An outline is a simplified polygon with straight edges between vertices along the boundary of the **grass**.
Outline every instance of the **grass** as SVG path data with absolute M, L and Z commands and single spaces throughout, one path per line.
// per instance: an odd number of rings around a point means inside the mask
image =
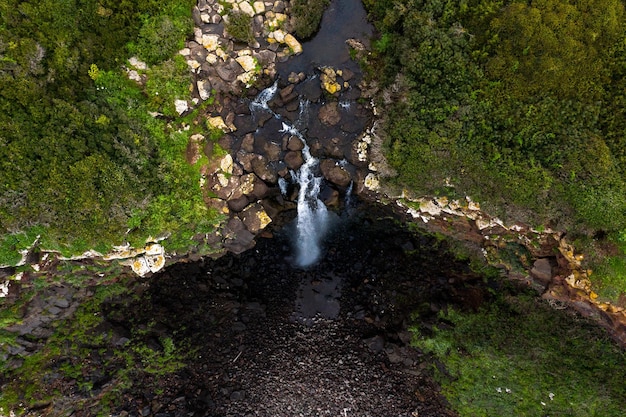
M 555 311 L 532 294 L 510 295 L 501 294 L 494 302 L 484 306 L 477 312 L 464 312 L 453 308 L 440 312 L 433 329 L 414 327 L 414 346 L 432 355 L 434 359 L 444 364 L 445 372 L 435 366 L 433 372 L 442 386 L 442 391 L 454 408 L 462 416 L 621 416 L 626 408 L 626 357 L 624 352 L 608 339 L 602 330 L 582 319 L 564 311 Z

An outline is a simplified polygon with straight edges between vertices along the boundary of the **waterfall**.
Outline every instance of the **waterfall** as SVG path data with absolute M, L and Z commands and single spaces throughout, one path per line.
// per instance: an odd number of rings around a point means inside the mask
M 250 103 L 250 109 L 252 113 L 260 109 L 271 112 L 275 118 L 282 121 L 281 133 L 288 133 L 300 139 L 303 144 L 302 152 L 304 163 L 297 172 L 291 171 L 292 180 L 299 186 L 297 205 L 297 213 L 294 245 L 296 252 L 296 264 L 301 267 L 306 267 L 315 263 L 319 258 L 322 252 L 321 245 L 328 228 L 329 214 L 325 204 L 318 198 L 322 182 L 322 177 L 315 174 L 319 161 L 311 155 L 310 149 L 304 136 L 300 131 L 306 123 L 308 102 L 301 102 L 298 120 L 293 125 L 283 120 L 280 115 L 276 114 L 269 108 L 267 103 L 273 98 L 277 91 L 277 81 L 271 86 L 265 89 Z M 282 177 L 278 182 L 282 194 L 286 196 L 287 188 L 287 183 Z
M 261 109 L 269 111 L 275 116 L 273 117 L 279 117 L 269 108 L 268 103 L 275 95 L 277 91 L 278 87 L 278 81 L 275 81 L 273 85 L 261 91 L 254 100 L 250 103 L 249 108 L 253 114 L 257 109 Z
M 329 219 L 328 211 L 325 205 L 318 197 L 320 190 L 322 178 L 314 174 L 319 161 L 311 155 L 309 147 L 304 137 L 295 127 L 283 122 L 282 132 L 287 132 L 299 138 L 303 143 L 304 147 L 302 151 L 304 163 L 297 172 L 292 172 L 292 178 L 299 184 L 299 190 L 297 204 L 296 235 L 296 264 L 302 267 L 310 266 L 318 260 L 321 254 L 321 244 L 328 227 Z

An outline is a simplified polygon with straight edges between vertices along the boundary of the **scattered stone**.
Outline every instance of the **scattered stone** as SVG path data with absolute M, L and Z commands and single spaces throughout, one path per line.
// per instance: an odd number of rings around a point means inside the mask
M 221 131 L 226 132 L 230 131 L 230 129 L 226 124 L 221 116 L 216 116 L 212 117 L 209 117 L 207 120 L 208 125 L 213 128 L 223 130 Z
M 204 101 L 204 100 L 208 100 L 211 97 L 212 87 L 209 81 L 207 80 L 199 80 L 196 84 L 200 98 Z
M 239 56 L 235 59 L 238 64 L 242 67 L 245 72 L 256 72 L 258 63 L 256 59 L 253 57 L 249 55 L 242 55 L 244 56 Z
M 176 99 L 174 105 L 175 103 L 175 107 L 177 114 L 181 115 L 189 110 L 189 106 L 187 101 L 185 100 L 180 100 Z
M 302 46 L 301 45 L 292 34 L 286 34 L 284 37 L 284 41 L 287 45 L 291 52 L 295 55 L 297 55 L 303 52 Z
M 131 57 L 128 62 L 134 68 L 138 70 L 146 70 L 147 68 L 147 64 L 136 57 Z

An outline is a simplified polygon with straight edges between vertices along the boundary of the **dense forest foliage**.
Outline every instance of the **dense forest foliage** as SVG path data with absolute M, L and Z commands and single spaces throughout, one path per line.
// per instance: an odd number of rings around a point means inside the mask
M 166 126 L 166 117 L 175 115 L 174 98 L 188 99 L 190 78 L 186 63 L 176 54 L 192 31 L 191 10 L 194 0 L 137 1 L 101 0 L 54 0 L 28 1 L 8 0 L 0 3 L 0 236 L 0 264 L 19 261 L 17 250 L 33 242 L 35 236 L 41 235 L 44 246 L 73 254 L 95 246 L 104 251 L 109 244 L 121 244 L 128 230 L 127 238 L 144 239 L 151 233 L 185 234 L 186 239 L 194 228 L 205 229 L 212 223 L 197 190 L 197 171 L 185 165 L 183 155 L 188 135 Z M 150 65 L 141 73 L 148 78 L 143 87 L 128 79 L 122 69 L 133 54 Z M 149 115 L 150 111 L 164 114 L 160 120 Z
M 534 225 L 552 223 L 562 228 L 573 227 L 580 231 L 620 231 L 626 226 L 626 192 L 625 185 L 626 119 L 624 111 L 626 40 L 624 5 L 621 0 L 546 0 L 530 1 L 468 0 L 454 1 L 432 0 L 377 1 L 365 0 L 382 36 L 374 46 L 382 67 L 378 74 L 391 92 L 385 104 L 390 110 L 386 127 L 389 158 L 400 174 L 398 181 L 424 193 L 443 192 L 446 181 L 498 208 L 502 214 L 525 215 L 524 219 Z M 512 206 L 525 209 L 525 213 L 512 211 Z
M 626 67 L 626 18 L 623 0 L 364 0 L 365 4 L 381 35 L 374 44 L 373 76 L 381 81 L 386 92 L 381 96 L 387 117 L 383 127 L 388 158 L 399 174 L 392 182 L 421 194 L 435 194 L 459 197 L 470 195 L 481 202 L 488 211 L 510 221 L 523 222 L 539 228 L 548 226 L 565 232 L 591 255 L 589 264 L 599 273 L 594 276 L 605 283 L 597 290 L 616 298 L 626 287 Z

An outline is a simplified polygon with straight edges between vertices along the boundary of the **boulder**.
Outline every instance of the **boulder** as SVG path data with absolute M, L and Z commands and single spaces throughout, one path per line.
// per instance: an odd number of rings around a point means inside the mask
M 226 132 L 230 130 L 221 116 L 216 116 L 214 117 L 209 117 L 207 120 L 208 125 L 212 128 L 218 129 L 224 131 L 222 132 Z
M 323 175 L 328 181 L 341 187 L 346 187 L 350 184 L 351 180 L 350 173 L 345 170 L 342 166 L 338 164 L 333 160 L 329 159 L 325 159 L 320 162 L 320 169 Z
M 257 14 L 261 14 L 265 12 L 266 11 L 265 4 L 263 1 L 254 1 L 252 5 L 255 13 Z
M 289 85 L 279 91 L 279 95 L 283 101 L 284 102 L 288 102 L 287 98 L 291 97 L 293 93 L 294 88 L 294 84 L 289 84 Z
M 244 56 L 239 56 L 235 58 L 236 62 L 240 65 L 245 72 L 256 72 L 258 63 L 257 62 L 255 58 L 249 55 L 242 55 Z
M 296 170 L 298 169 L 303 165 L 304 161 L 302 154 L 300 151 L 288 151 L 284 157 L 284 161 L 288 168 L 292 170 Z
M 205 49 L 210 52 L 216 51 L 217 49 L 220 45 L 220 39 L 219 35 L 215 34 L 202 34 L 199 43 L 202 44 Z
M 243 223 L 246 227 L 249 232 L 256 234 L 260 231 L 264 229 L 272 220 L 267 214 L 264 208 L 261 204 L 257 203 L 252 205 L 247 208 L 239 215 Z
M 235 217 L 230 219 L 224 229 L 224 234 L 226 238 L 224 242 L 224 247 L 232 253 L 239 254 L 255 246 L 254 239 L 254 235 L 246 229 L 246 227 L 238 217 Z
M 220 65 L 216 65 L 215 68 L 219 77 L 226 82 L 234 82 L 238 76 L 244 73 L 244 71 L 240 64 L 235 60 L 229 58 L 226 62 Z
M 212 89 L 212 87 L 209 81 L 207 80 L 198 80 L 196 84 L 200 98 L 204 101 L 210 98 Z
M 543 284 L 546 285 L 551 282 L 552 278 L 552 266 L 548 258 L 540 258 L 535 261 L 532 268 L 530 272 L 531 276 L 538 280 Z
M 302 46 L 301 45 L 292 34 L 286 34 L 284 37 L 284 43 L 286 43 L 290 50 L 293 54 L 297 55 L 303 52 Z
M 264 49 L 254 53 L 254 55 L 257 59 L 260 64 L 264 66 L 269 66 L 269 65 L 274 63 L 276 59 L 276 53 L 272 51 L 265 49 Z
M 339 112 L 338 103 L 333 101 L 326 104 L 321 107 L 319 111 L 318 117 L 322 123 L 328 126 L 334 126 L 338 124 L 341 119 L 341 116 Z
M 240 11 L 252 17 L 255 15 L 255 10 L 254 8 L 251 4 L 246 1 L 242 1 L 238 3 L 238 4 Z
M 269 160 L 275 162 L 280 160 L 282 151 L 280 145 L 276 143 L 271 141 L 268 141 L 263 144 L 263 149 L 264 155 L 266 155 Z
M 240 180 L 240 185 L 237 191 L 242 194 L 258 200 L 263 199 L 268 193 L 269 189 L 265 183 L 258 177 L 254 173 L 243 175 Z
M 242 195 L 237 198 L 234 198 L 228 199 L 227 204 L 230 210 L 234 212 L 240 212 L 246 208 L 247 205 L 248 207 L 249 201 L 247 197 L 248 196 Z
M 304 144 L 302 140 L 296 136 L 290 136 L 287 143 L 287 149 L 291 151 L 300 151 L 304 148 Z
M 175 100 L 174 104 L 175 106 L 176 112 L 180 115 L 181 115 L 189 110 L 189 106 L 187 101 L 185 100 Z
M 257 155 L 251 162 L 253 172 L 261 179 L 269 183 L 276 183 L 277 179 L 277 173 L 275 169 L 269 164 L 269 160 L 265 156 Z
M 251 133 L 249 133 L 244 136 L 242 141 L 241 144 L 241 150 L 246 151 L 244 152 L 250 153 L 254 152 L 254 135 Z
M 242 166 L 245 172 L 251 172 L 253 171 L 252 166 L 252 160 L 256 158 L 257 156 L 256 154 L 249 152 L 247 152 L 242 149 L 242 150 L 238 151 L 236 156 L 237 160 Z

